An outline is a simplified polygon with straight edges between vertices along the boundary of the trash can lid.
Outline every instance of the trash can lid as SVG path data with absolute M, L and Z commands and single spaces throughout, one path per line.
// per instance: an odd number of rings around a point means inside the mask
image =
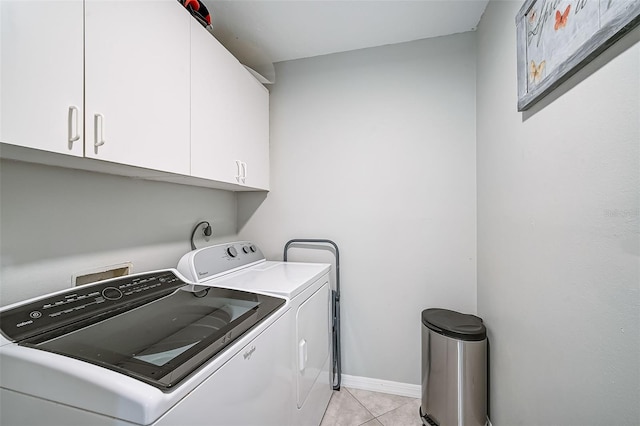
M 481 318 L 474 315 L 464 314 L 454 311 L 438 308 L 431 308 L 422 311 L 422 323 L 430 329 L 442 335 L 453 338 L 468 341 L 480 341 L 486 339 L 486 329 Z

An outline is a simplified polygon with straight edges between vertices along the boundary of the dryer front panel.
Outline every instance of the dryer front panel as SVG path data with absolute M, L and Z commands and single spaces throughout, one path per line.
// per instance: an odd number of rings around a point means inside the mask
M 297 406 L 301 409 L 326 364 L 329 357 L 330 325 L 330 285 L 327 277 L 326 280 L 321 287 L 300 305 L 297 311 L 296 318 L 297 356 Z

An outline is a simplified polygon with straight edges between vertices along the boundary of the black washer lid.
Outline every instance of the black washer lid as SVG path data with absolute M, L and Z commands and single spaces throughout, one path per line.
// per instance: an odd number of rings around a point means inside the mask
M 459 313 L 459 312 L 438 308 L 430 308 L 422 311 L 422 323 L 430 329 L 442 335 L 453 338 L 468 341 L 480 341 L 486 339 L 486 329 L 481 318 L 473 315 Z

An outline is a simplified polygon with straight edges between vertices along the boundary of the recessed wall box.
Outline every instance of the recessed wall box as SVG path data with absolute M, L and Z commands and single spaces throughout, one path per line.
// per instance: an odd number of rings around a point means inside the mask
M 124 263 L 108 266 L 94 268 L 77 273 L 72 276 L 72 281 L 75 287 L 76 286 L 122 276 L 128 275 L 131 273 L 133 264 L 129 261 Z

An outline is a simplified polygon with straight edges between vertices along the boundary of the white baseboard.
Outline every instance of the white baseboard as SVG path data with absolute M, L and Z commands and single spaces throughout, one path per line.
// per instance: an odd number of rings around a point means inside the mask
M 421 385 L 410 384 L 370 378 L 364 377 L 347 375 L 343 374 L 341 384 L 345 387 L 370 391 L 385 393 L 414 398 L 421 398 Z

